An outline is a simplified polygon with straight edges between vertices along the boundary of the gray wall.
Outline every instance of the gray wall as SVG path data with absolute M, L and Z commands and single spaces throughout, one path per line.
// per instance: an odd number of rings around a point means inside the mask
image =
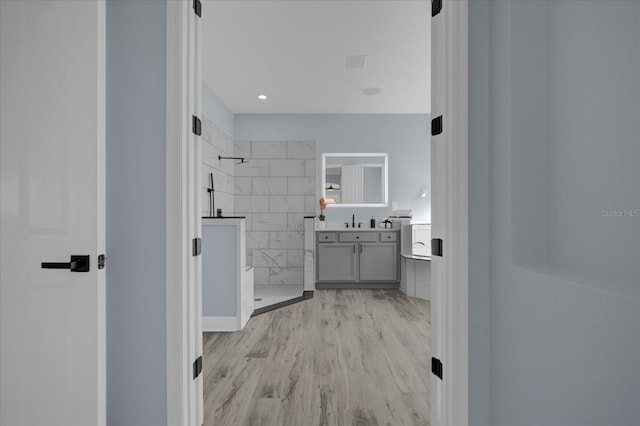
M 106 272 L 107 312 L 107 423 L 112 426 L 154 426 L 166 424 L 166 402 L 165 260 L 165 75 L 166 3 L 162 2 L 109 0 L 106 6 L 107 60 L 106 81 L 107 94 L 106 161 L 107 173 L 106 254 L 108 259 Z
M 202 230 L 202 313 L 204 317 L 234 317 L 237 313 L 237 284 L 237 233 L 236 226 L 229 226 L 219 225 L 209 226 L 203 225 Z
M 213 123 L 225 133 L 231 137 L 234 137 L 234 115 L 208 84 L 204 81 L 202 81 L 201 90 L 202 88 L 202 107 L 203 115 L 213 122 Z
M 478 1 L 469 2 L 470 172 L 470 416 L 472 425 L 638 425 L 640 416 L 640 218 L 633 212 L 640 207 L 640 144 L 640 88 L 640 3 L 627 1 Z M 606 211 L 630 210 L 630 216 L 608 216 Z
M 429 223 L 431 219 L 430 198 L 430 149 L 429 118 L 426 114 L 235 114 L 235 140 L 316 140 L 318 156 L 316 174 L 320 176 L 321 153 L 334 152 L 389 152 L 389 187 L 390 203 L 397 200 L 399 209 L 413 208 L 414 219 Z M 373 214 L 378 221 L 392 213 L 390 204 L 388 208 L 328 208 L 325 212 L 328 221 L 350 221 L 352 213 L 356 213 L 356 220 L 366 224 Z M 419 191 L 424 185 L 428 190 L 427 198 L 419 198 Z M 320 179 L 317 179 L 317 194 L 321 193 Z M 316 212 L 319 215 L 319 205 Z

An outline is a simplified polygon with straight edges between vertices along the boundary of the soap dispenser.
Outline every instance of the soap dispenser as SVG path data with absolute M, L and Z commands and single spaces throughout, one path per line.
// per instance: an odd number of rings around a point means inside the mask
M 374 218 L 373 215 L 370 221 L 370 225 L 371 229 L 375 229 L 376 225 L 376 223 Z

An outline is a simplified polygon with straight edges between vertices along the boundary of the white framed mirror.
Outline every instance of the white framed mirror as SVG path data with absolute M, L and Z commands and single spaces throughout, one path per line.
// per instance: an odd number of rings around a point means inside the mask
M 388 153 L 322 153 L 322 173 L 321 177 L 322 195 L 326 202 L 328 207 L 388 207 Z

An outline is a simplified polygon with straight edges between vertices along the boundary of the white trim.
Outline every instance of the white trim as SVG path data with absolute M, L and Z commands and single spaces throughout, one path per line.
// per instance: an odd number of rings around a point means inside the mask
M 169 0 L 167 4 L 166 67 L 166 257 L 166 318 L 167 370 L 167 425 L 187 426 L 194 413 L 190 413 L 189 392 L 189 340 L 188 317 L 189 242 L 187 190 L 188 174 L 187 142 L 189 137 L 187 98 L 187 64 L 188 42 L 187 35 L 189 6 L 188 2 Z
M 468 11 L 468 0 L 443 1 L 442 11 L 432 21 L 432 116 L 443 115 L 443 134 L 432 138 L 432 236 L 443 238 L 443 257 L 432 256 L 432 353 L 443 362 L 443 381 L 432 375 L 431 424 L 435 426 L 465 426 L 469 425 L 468 392 Z
M 214 317 L 202 317 L 203 332 L 229 332 L 238 331 L 242 329 L 240 316 L 234 316 L 222 317 L 216 316 Z

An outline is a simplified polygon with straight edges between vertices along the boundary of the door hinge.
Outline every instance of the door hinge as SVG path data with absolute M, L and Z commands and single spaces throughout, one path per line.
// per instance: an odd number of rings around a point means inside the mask
M 203 360 L 202 356 L 200 356 L 194 361 L 193 366 L 193 377 L 194 381 L 201 373 L 203 368 Z
M 432 373 L 442 380 L 443 378 L 443 367 L 442 362 L 438 359 L 434 357 L 432 357 L 431 363 Z
M 105 267 L 106 256 L 104 254 L 100 254 L 98 257 L 98 269 L 104 269 Z
M 201 131 L 201 120 L 197 117 L 195 115 L 193 116 L 192 117 L 192 130 L 194 134 L 200 136 L 202 132 Z
M 193 8 L 195 12 L 195 14 L 199 17 L 201 17 L 201 11 L 202 5 L 200 0 L 194 0 L 193 3 Z
M 439 14 L 442 8 L 442 0 L 432 0 L 432 17 L 434 17 Z
M 201 254 L 202 246 L 201 238 L 194 238 L 193 241 L 193 247 L 192 252 L 193 256 L 198 256 Z
M 443 130 L 443 119 L 442 115 L 439 116 L 431 120 L 431 135 L 434 136 L 441 134 Z
M 443 249 L 443 240 L 438 238 L 436 238 L 431 240 L 431 250 L 432 256 L 437 256 L 442 257 Z

